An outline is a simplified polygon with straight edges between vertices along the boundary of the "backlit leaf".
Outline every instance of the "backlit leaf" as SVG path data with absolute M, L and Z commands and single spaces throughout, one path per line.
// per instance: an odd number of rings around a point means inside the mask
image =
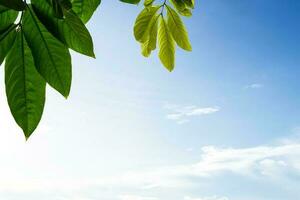
M 144 8 L 138 16 L 135 23 L 134 28 L 134 35 L 136 40 L 143 43 L 144 42 L 146 41 L 147 37 L 147 32 L 150 25 L 151 20 L 156 17 L 156 13 L 160 7 L 158 6 L 154 6 L 156 7 L 148 7 Z
M 159 54 L 159 57 L 164 66 L 170 71 L 171 71 L 174 69 L 175 61 L 175 43 L 169 30 L 166 22 L 162 16 L 160 18 L 160 23 L 158 33 Z
M 192 47 L 189 40 L 187 31 L 180 17 L 175 10 L 174 11 L 171 7 L 167 6 L 167 22 L 169 29 L 169 30 L 172 34 L 172 35 L 178 46 L 185 50 L 190 51 L 192 50 Z

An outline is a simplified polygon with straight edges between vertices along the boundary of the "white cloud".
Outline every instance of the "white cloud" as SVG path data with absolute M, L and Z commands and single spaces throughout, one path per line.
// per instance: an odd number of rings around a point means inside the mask
M 121 200 L 158 200 L 158 198 L 154 197 L 136 196 L 138 195 L 129 195 L 125 194 L 127 195 L 120 195 L 119 198 Z
M 185 195 L 184 200 L 229 200 L 229 198 L 225 197 L 214 196 L 206 197 L 194 197 L 186 196 Z
M 183 124 L 191 121 L 188 119 L 194 116 L 199 116 L 211 114 L 218 112 L 220 110 L 219 107 L 216 106 L 212 107 L 208 107 L 188 106 L 183 106 L 174 104 L 170 104 L 168 103 L 164 105 L 164 108 L 169 111 L 168 112 L 166 116 L 167 119 L 176 121 L 179 124 Z
M 259 89 L 263 87 L 264 87 L 264 85 L 259 83 L 252 83 L 254 84 L 247 85 L 243 88 L 246 89 Z

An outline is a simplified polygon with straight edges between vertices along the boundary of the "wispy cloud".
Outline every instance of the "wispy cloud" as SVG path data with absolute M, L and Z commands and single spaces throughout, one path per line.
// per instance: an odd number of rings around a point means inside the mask
M 259 83 L 255 83 L 251 84 L 244 86 L 244 89 L 259 89 L 264 87 L 264 85 Z
M 131 195 L 125 194 L 127 195 L 120 195 L 119 198 L 121 200 L 158 200 L 158 198 L 154 197 L 148 197 L 135 195 Z
M 229 200 L 229 198 L 225 197 L 221 197 L 214 195 L 216 196 L 204 197 L 194 197 L 186 196 L 185 195 L 184 200 Z
M 219 107 L 215 106 L 211 107 L 207 107 L 189 106 L 183 106 L 175 104 L 171 104 L 167 103 L 164 105 L 164 109 L 165 109 L 169 112 L 165 115 L 167 119 L 176 121 L 179 124 L 183 124 L 189 122 L 191 117 L 206 115 L 215 113 L 219 111 L 220 109 Z

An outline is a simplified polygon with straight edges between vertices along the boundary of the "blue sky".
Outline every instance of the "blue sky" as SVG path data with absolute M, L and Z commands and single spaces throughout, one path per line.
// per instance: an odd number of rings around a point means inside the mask
M 38 129 L 28 142 L 25 142 L 22 133 L 10 115 L 5 96 L 3 75 L 0 79 L 0 111 L 1 115 L 0 126 L 0 199 L 11 200 L 99 200 L 284 200 L 300 199 L 299 185 L 300 181 L 300 109 L 299 87 L 300 43 L 300 2 L 296 0 L 253 0 L 249 1 L 223 0 L 198 1 L 192 18 L 185 20 L 193 46 L 193 53 L 186 53 L 178 48 L 175 72 L 170 73 L 162 67 L 155 53 L 147 60 L 140 55 L 140 50 L 132 35 L 133 22 L 141 7 L 122 4 L 117 1 L 104 1 L 88 26 L 94 38 L 96 56 L 96 60 L 73 53 L 73 82 L 71 95 L 67 101 L 48 87 L 47 103 L 42 121 Z

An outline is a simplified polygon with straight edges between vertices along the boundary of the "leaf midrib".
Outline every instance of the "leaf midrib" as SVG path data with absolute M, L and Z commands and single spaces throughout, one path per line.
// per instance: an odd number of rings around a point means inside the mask
M 42 33 L 39 26 L 37 21 L 36 21 L 35 17 L 32 12 L 31 8 L 27 5 L 29 12 L 38 30 L 39 34 L 40 34 L 47 51 L 50 58 L 51 62 L 53 65 L 58 77 L 59 81 L 60 82 L 65 96 L 65 88 L 59 73 L 58 72 L 57 67 L 55 63 L 50 50 Z

